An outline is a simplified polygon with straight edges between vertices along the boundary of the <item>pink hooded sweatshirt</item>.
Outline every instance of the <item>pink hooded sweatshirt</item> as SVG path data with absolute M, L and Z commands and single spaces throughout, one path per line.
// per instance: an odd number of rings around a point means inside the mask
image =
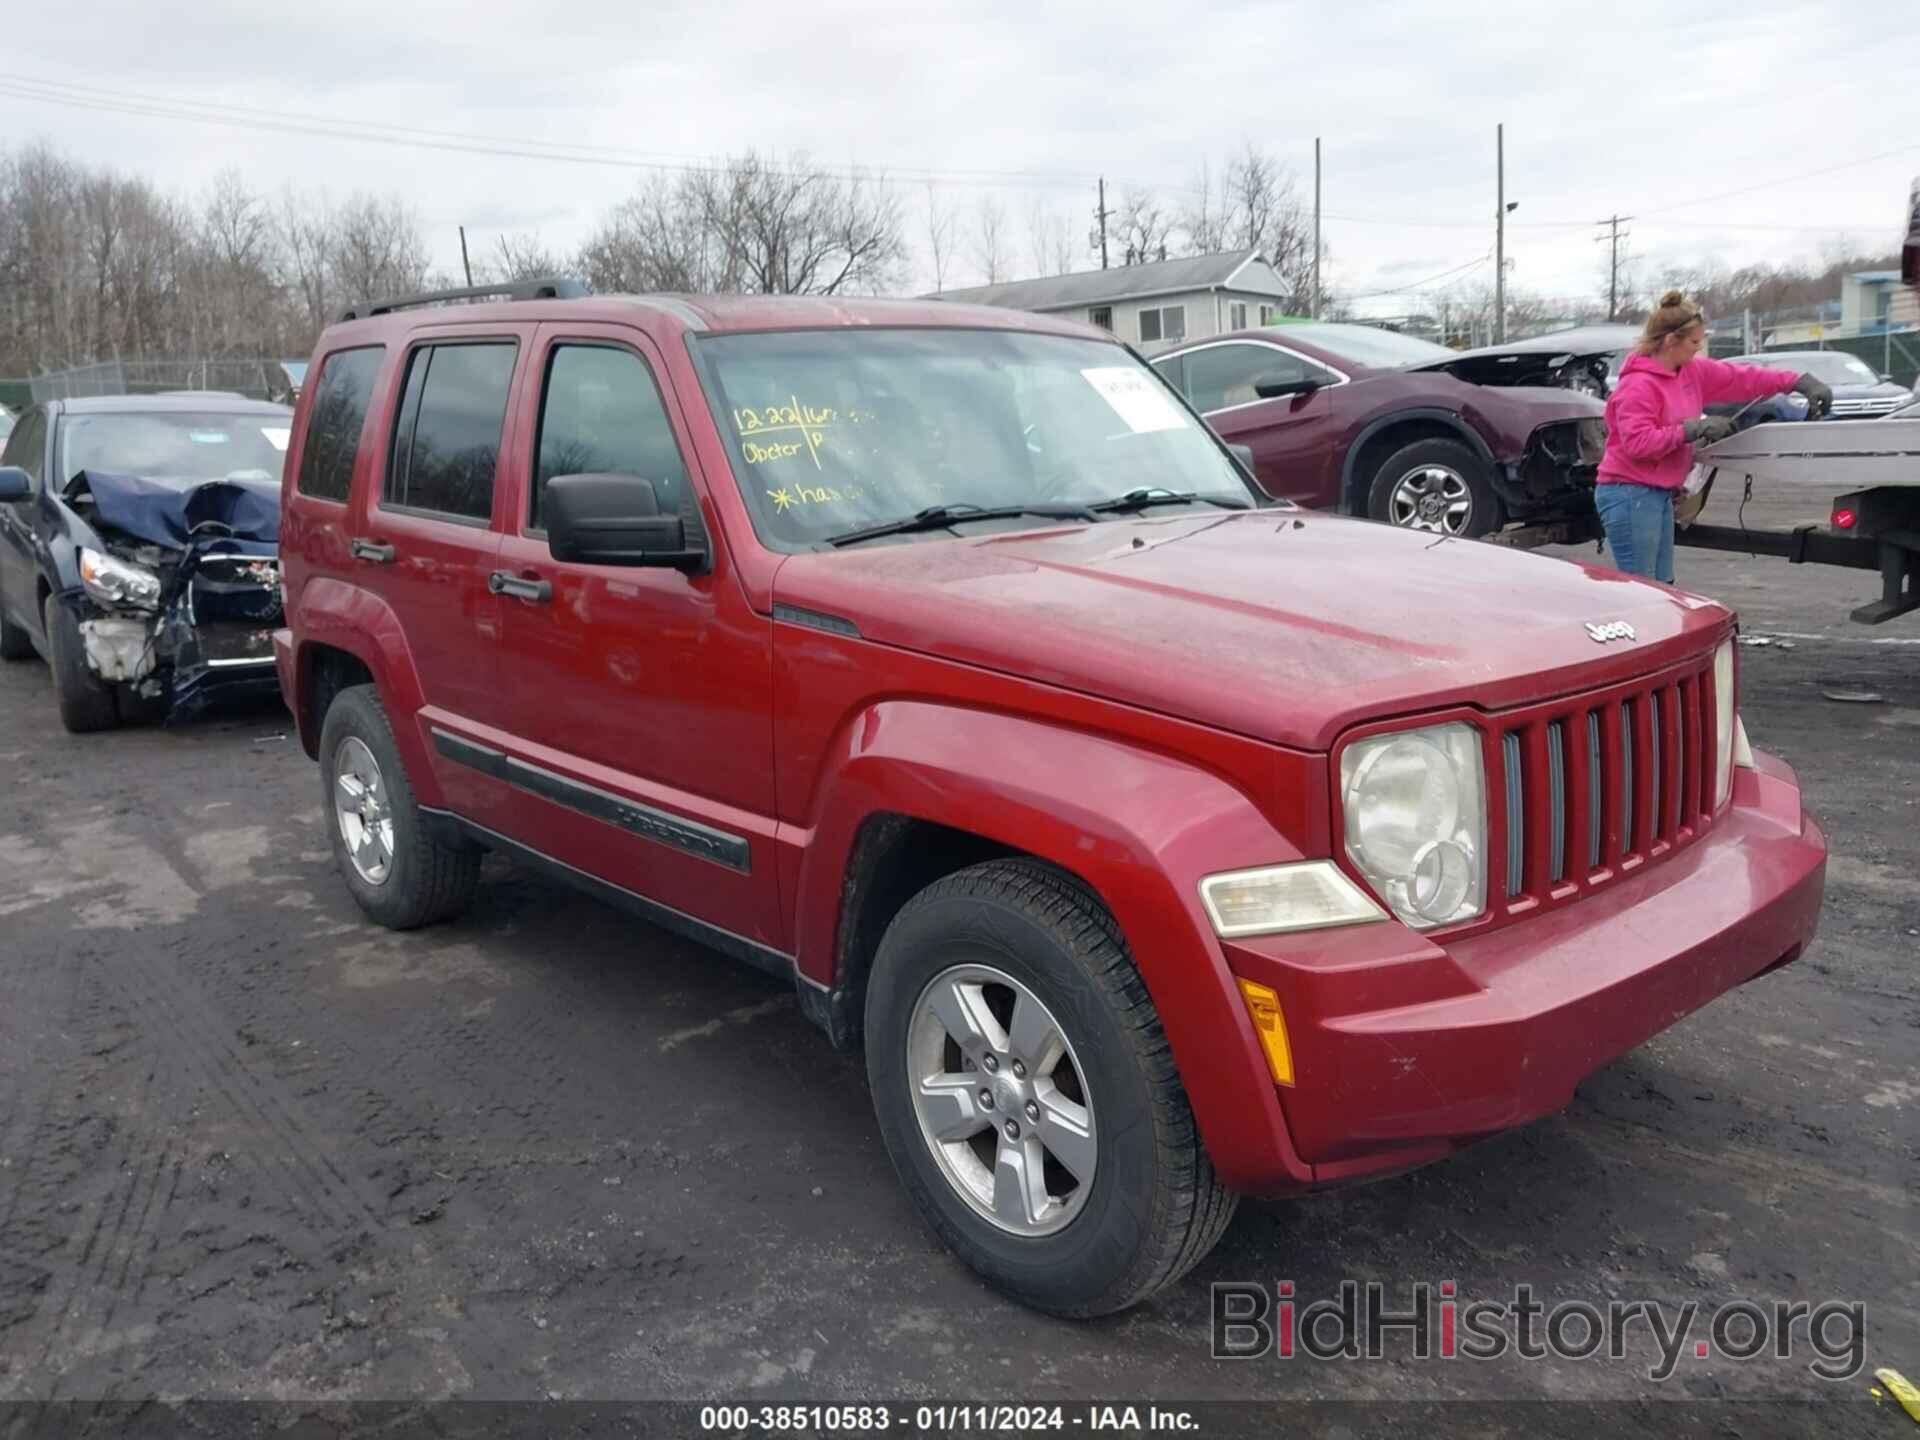
M 1608 437 L 1596 483 L 1634 483 L 1657 488 L 1679 489 L 1692 465 L 1692 449 L 1683 432 L 1684 422 L 1701 417 L 1707 404 L 1750 401 L 1790 391 L 1801 377 L 1798 372 L 1753 367 L 1697 356 L 1676 373 L 1652 358 L 1637 353 L 1629 357 L 1606 407 Z

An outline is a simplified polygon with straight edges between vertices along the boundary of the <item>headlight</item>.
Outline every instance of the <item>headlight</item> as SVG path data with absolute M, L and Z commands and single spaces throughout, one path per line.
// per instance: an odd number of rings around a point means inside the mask
M 1716 811 L 1727 802 L 1730 794 L 1732 769 L 1735 758 L 1735 737 L 1736 707 L 1734 647 L 1731 639 L 1721 645 L 1715 654 L 1714 671 L 1716 710 L 1716 786 L 1714 807 Z
M 1341 758 L 1341 794 L 1347 854 L 1404 923 L 1421 929 L 1473 919 L 1485 910 L 1486 787 L 1480 735 L 1472 726 L 1456 723 L 1374 737 L 1351 744 Z
M 157 609 L 161 591 L 161 581 L 152 571 L 119 560 L 84 546 L 80 552 L 80 576 L 84 589 L 95 599 L 105 604 L 145 609 Z
M 1210 876 L 1201 882 L 1201 896 L 1217 934 L 1224 938 L 1316 929 L 1386 919 L 1384 912 L 1330 861 L 1320 860 Z

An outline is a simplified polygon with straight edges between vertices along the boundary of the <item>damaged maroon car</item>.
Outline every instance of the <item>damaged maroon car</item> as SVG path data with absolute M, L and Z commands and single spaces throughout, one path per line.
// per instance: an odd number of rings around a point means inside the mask
M 48 401 L 23 415 L 0 458 L 0 659 L 45 657 L 51 668 L 62 722 L 70 732 L 98 731 L 126 722 L 184 718 L 214 701 L 276 693 L 270 638 L 282 615 L 278 559 L 279 477 L 292 417 L 287 407 L 214 392 Z

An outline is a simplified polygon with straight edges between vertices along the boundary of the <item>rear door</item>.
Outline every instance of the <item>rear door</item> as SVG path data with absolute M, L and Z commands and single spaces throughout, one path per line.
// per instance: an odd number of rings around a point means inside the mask
M 389 405 L 382 413 L 393 415 L 376 486 L 365 486 L 354 509 L 349 544 L 361 584 L 379 594 L 399 619 L 425 701 L 417 719 L 449 806 L 481 824 L 498 825 L 505 815 L 506 786 L 477 769 L 449 759 L 435 732 L 473 739 L 498 733 L 507 716 L 497 672 L 501 603 L 488 587 L 500 541 L 503 494 L 514 489 L 511 400 L 516 372 L 531 348 L 534 326 L 466 326 L 418 330 L 389 376 Z
M 1193 348 L 1155 363 L 1226 441 L 1253 449 L 1256 475 L 1267 492 L 1316 508 L 1332 507 L 1337 501 L 1337 477 L 1333 464 L 1333 391 L 1346 377 L 1293 350 L 1265 341 L 1226 341 Z M 1253 388 L 1257 381 L 1293 382 L 1310 378 L 1320 386 L 1309 393 L 1262 400 Z
M 41 503 L 41 489 L 45 482 L 48 421 L 45 410 L 35 406 L 19 420 L 0 454 L 0 463 L 21 468 L 30 475 L 35 493 L 17 502 L 0 502 L 0 601 L 14 621 L 34 636 L 45 639 L 37 602 L 40 563 L 35 518 Z
M 544 853 L 760 946 L 784 950 L 773 849 L 772 623 L 748 605 L 692 468 L 684 417 L 662 382 L 661 356 L 641 332 L 618 325 L 543 325 L 515 442 L 528 481 L 499 553 L 499 571 L 512 590 L 502 597 L 501 688 L 517 785 L 513 834 Z M 677 512 L 706 527 L 714 559 L 708 572 L 556 562 L 547 545 L 540 512 L 541 487 L 556 474 L 623 474 L 651 483 L 662 513 Z

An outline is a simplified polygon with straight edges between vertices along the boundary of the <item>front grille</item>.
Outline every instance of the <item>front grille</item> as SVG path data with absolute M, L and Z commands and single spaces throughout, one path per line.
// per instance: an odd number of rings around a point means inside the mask
M 1715 772 L 1713 668 L 1710 656 L 1651 677 L 1504 718 L 1499 749 L 1502 835 L 1492 851 L 1504 866 L 1503 889 L 1513 912 L 1570 899 L 1618 875 L 1665 858 L 1701 835 L 1711 823 Z
M 1885 415 L 1906 402 L 1898 397 L 1878 397 L 1858 399 L 1840 399 L 1833 402 L 1830 414 L 1836 416 Z

